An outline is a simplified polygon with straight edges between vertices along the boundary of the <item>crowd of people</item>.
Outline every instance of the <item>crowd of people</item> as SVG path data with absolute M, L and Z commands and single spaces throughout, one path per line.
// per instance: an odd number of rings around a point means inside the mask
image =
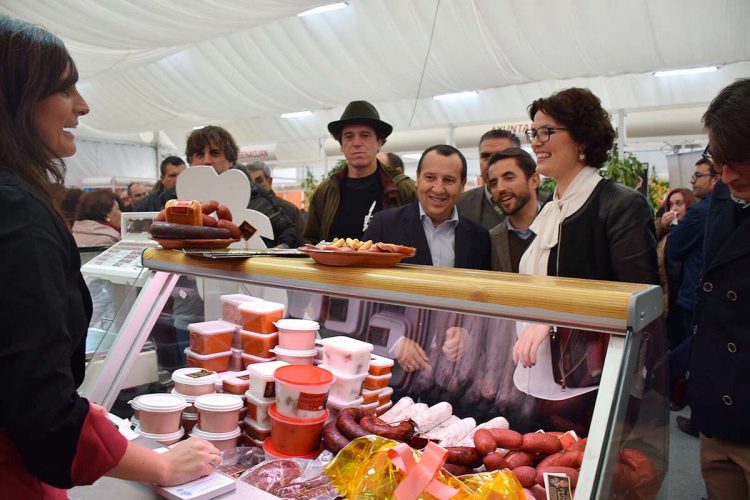
M 532 126 L 526 131 L 536 162 L 512 132 L 491 129 L 479 139 L 481 187 L 465 192 L 468 162 L 461 151 L 446 143 L 427 148 L 419 159 L 415 181 L 406 175 L 399 157 L 381 151 L 393 129 L 368 101 L 353 101 L 328 128 L 346 158 L 346 166 L 322 181 L 309 201 L 306 222 L 297 208 L 274 194 L 272 172 L 263 162 L 238 165 L 239 148 L 229 131 L 215 125 L 191 131 L 186 144 L 187 165 L 177 156 L 162 161 L 158 186 L 151 192 L 138 182 L 128 186 L 129 210 L 158 212 L 175 194 L 176 179 L 188 166 L 209 165 L 219 174 L 233 168 L 242 170 L 252 182 L 250 207 L 269 216 L 274 234 L 268 246 L 289 247 L 341 237 L 375 240 L 416 247 L 417 253 L 406 263 L 660 285 L 664 289 L 672 379 L 685 382 L 692 416 L 688 424 L 700 435 L 702 472 L 711 498 L 745 498 L 750 492 L 750 425 L 744 410 L 750 408 L 748 321 L 744 315 L 750 262 L 750 79 L 741 79 L 722 90 L 702 117 L 710 142 L 691 179 L 692 189 L 671 190 L 656 218 L 643 194 L 598 175 L 612 149 L 616 133 L 598 97 L 586 88 L 569 88 L 532 102 L 528 109 Z M 108 245 L 118 241 L 121 201 L 111 191 L 62 190 L 65 158 L 75 154 L 74 136 L 68 132 L 90 109 L 76 88 L 77 68 L 59 38 L 38 27 L 2 16 L 0 20 L 0 277 L 0 312 L 7 338 L 0 348 L 0 377 L 11 382 L 0 397 L 0 481 L 13 496 L 65 498 L 64 488 L 92 482 L 103 475 L 174 485 L 210 472 L 219 450 L 195 437 L 160 455 L 125 440 L 106 420 L 106 410 L 80 397 L 75 390 L 83 378 L 83 348 L 92 302 L 81 276 L 77 247 Z M 529 415 L 554 416 L 556 424 L 586 430 L 590 421 L 607 346 L 605 335 L 586 336 L 547 324 L 503 323 L 473 327 L 460 318 L 440 329 L 438 346 L 454 363 L 474 345 L 475 353 L 490 344 L 513 360 L 502 388 L 478 387 L 474 393 L 534 400 Z M 406 338 L 400 343 L 395 356 L 404 370 L 413 372 L 429 365 L 431 347 Z M 554 193 L 539 192 L 540 174 L 557 181 Z M 485 355 L 472 360 L 477 378 L 484 363 L 498 363 Z M 566 351 L 560 346 L 574 338 L 579 349 Z M 476 381 L 468 377 L 461 388 L 470 394 Z M 494 409 L 512 407 L 519 402 L 506 400 Z M 38 395 L 39 405 L 28 405 L 29 394 Z M 502 327 L 509 335 L 491 335 Z

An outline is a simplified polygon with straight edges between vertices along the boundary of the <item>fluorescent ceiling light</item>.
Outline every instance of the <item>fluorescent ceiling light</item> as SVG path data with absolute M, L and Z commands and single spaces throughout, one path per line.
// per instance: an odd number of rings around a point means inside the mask
M 683 69 L 672 70 L 662 71 L 657 71 L 652 74 L 656 77 L 661 77 L 680 76 L 713 72 L 718 70 L 718 66 L 706 66 L 708 67 L 703 67 Z
M 289 119 L 301 118 L 311 116 L 314 114 L 310 111 L 301 111 L 299 112 L 282 113 L 281 116 L 282 118 Z
M 414 160 L 418 160 L 420 159 L 422 155 L 421 154 L 411 153 L 409 154 L 404 154 L 403 157 L 405 159 Z
M 478 95 L 478 91 L 465 91 L 461 92 L 451 93 L 439 95 L 434 96 L 433 99 L 438 101 L 445 100 L 458 99 L 462 98 L 475 97 Z
M 348 2 L 337 2 L 307 10 L 297 14 L 298 17 L 303 17 L 341 9 L 348 6 Z

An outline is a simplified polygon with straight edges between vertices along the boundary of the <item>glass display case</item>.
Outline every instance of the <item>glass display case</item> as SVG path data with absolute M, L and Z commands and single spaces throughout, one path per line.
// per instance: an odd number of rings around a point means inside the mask
M 373 343 L 374 353 L 396 359 L 390 384 L 394 401 L 403 396 L 431 405 L 444 400 L 452 404 L 454 416 L 474 418 L 477 424 L 503 415 L 518 432 L 573 430 L 587 440 L 575 498 L 653 498 L 665 489 L 668 452 L 668 394 L 666 354 L 662 322 L 662 292 L 658 286 L 535 276 L 410 265 L 387 268 L 349 268 L 318 265 L 308 258 L 259 257 L 248 259 L 214 259 L 188 256 L 181 252 L 150 248 L 143 252 L 142 290 L 132 289 L 113 322 L 119 326 L 110 347 L 100 353 L 102 365 L 83 388 L 82 395 L 108 408 L 128 397 L 120 394 L 140 368 L 137 360 L 161 323 L 174 329 L 169 342 L 153 341 L 162 375 L 184 365 L 185 330 L 187 323 L 221 318 L 220 295 L 240 292 L 284 304 L 286 317 L 318 320 L 321 337 L 344 335 Z M 517 332 L 527 324 L 551 325 L 550 340 L 541 351 L 534 371 L 519 369 L 512 359 Z M 168 377 L 160 376 L 164 390 L 168 390 Z

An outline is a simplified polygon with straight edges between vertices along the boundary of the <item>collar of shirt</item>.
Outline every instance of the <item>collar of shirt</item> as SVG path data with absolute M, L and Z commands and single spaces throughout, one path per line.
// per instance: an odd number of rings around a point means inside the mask
M 749 200 L 743 200 L 745 199 L 738 198 L 730 194 L 731 199 L 736 203 L 743 209 L 746 209 L 749 205 L 750 207 L 750 202 L 747 201 Z
M 507 229 L 516 233 L 518 237 L 524 240 L 528 239 L 528 238 L 534 234 L 532 230 L 529 228 L 525 231 L 521 231 L 515 228 L 510 221 L 510 217 L 506 217 L 505 221 Z M 542 207 L 542 203 L 538 201 L 537 204 L 537 215 Z
M 455 263 L 455 229 L 459 221 L 458 211 L 454 205 L 451 216 L 448 220 L 441 223 L 436 227 L 430 218 L 424 211 L 419 203 L 420 218 L 429 247 L 433 265 L 440 266 L 454 267 Z

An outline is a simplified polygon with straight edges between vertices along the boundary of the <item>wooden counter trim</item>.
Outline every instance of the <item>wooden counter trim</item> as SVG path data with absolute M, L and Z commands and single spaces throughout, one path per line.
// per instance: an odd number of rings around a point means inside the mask
M 647 285 L 537 276 L 412 265 L 401 265 L 391 268 L 342 268 L 318 265 L 308 258 L 288 258 L 258 257 L 247 259 L 210 259 L 189 257 L 177 251 L 146 249 L 143 255 L 144 266 L 154 269 L 191 274 L 205 274 L 228 279 L 253 281 L 257 283 L 364 298 L 382 297 L 384 291 L 397 302 L 426 306 L 434 303 L 437 308 L 468 310 L 482 314 L 501 315 L 508 317 L 539 317 L 560 318 L 562 324 L 589 317 L 583 324 L 610 329 L 623 330 L 629 318 L 629 310 L 634 298 L 653 287 Z M 420 296 L 429 299 L 417 300 Z

